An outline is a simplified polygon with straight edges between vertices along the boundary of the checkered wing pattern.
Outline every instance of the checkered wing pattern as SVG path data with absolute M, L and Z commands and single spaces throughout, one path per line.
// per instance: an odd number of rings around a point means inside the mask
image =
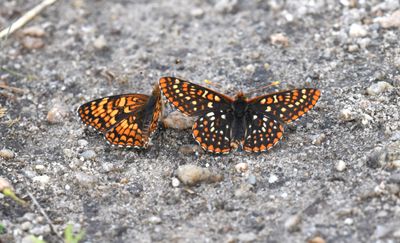
M 229 153 L 231 150 L 231 135 L 232 121 L 234 118 L 232 113 L 225 113 L 219 110 L 214 110 L 216 111 L 206 113 L 205 115 L 200 117 L 195 123 L 192 128 L 193 132 L 193 137 L 200 145 L 203 149 L 209 152 L 218 154 L 221 153 Z
M 107 141 L 113 145 L 140 148 L 146 148 L 150 137 L 152 133 L 157 127 L 159 118 L 161 111 L 161 95 L 157 86 L 151 96 L 140 94 L 128 94 L 112 96 L 88 102 L 79 107 L 78 113 L 82 121 L 87 125 L 102 133 Z
M 248 101 L 251 109 L 258 113 L 260 112 L 264 112 L 270 117 L 274 117 L 279 120 L 285 123 L 289 123 L 297 119 L 313 108 L 316 104 L 321 95 L 320 90 L 308 88 L 298 89 L 284 91 L 270 94 L 253 98 Z
M 227 109 L 233 101 L 230 97 L 219 93 L 212 90 L 185 80 L 173 77 L 164 77 L 159 80 L 160 88 L 164 95 L 171 104 L 185 114 L 189 116 L 195 116 L 207 113 L 207 112 L 216 110 L 217 109 Z
M 275 144 L 279 142 L 283 135 L 284 128 L 278 121 L 267 116 L 263 114 L 248 114 L 246 119 L 247 121 L 247 126 L 243 149 L 248 152 L 262 152 L 268 150 L 274 146 Z

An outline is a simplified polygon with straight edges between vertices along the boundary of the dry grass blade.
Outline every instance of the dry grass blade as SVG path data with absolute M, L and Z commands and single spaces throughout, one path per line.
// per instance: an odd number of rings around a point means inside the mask
M 32 19 L 36 16 L 44 9 L 48 6 L 51 5 L 57 1 L 58 0 L 44 0 L 38 5 L 27 12 L 20 18 L 10 26 L 4 29 L 0 32 L 0 39 L 1 39 L 9 35 L 10 35 L 23 26 Z

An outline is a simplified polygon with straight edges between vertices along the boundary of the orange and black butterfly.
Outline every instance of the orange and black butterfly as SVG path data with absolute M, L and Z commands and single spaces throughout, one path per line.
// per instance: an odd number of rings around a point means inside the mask
M 260 152 L 265 151 L 273 147 L 282 137 L 284 130 L 283 124 L 296 120 L 315 106 L 321 94 L 320 90 L 308 88 L 283 91 L 260 96 L 249 99 L 245 97 L 243 93 L 240 93 L 234 98 L 228 96 L 185 80 L 173 77 L 162 77 L 159 82 L 161 90 L 170 103 L 186 115 L 199 117 L 193 126 L 193 136 L 203 149 L 209 152 L 218 154 L 222 153 L 226 154 L 240 147 L 249 152 Z
M 135 94 L 124 94 L 106 97 L 91 101 L 80 106 L 78 110 L 78 114 L 84 124 L 93 128 L 103 134 L 105 139 L 111 144 L 123 147 L 147 148 L 151 135 L 157 128 L 160 115 L 162 111 L 161 94 L 158 85 L 155 85 L 151 95 Z

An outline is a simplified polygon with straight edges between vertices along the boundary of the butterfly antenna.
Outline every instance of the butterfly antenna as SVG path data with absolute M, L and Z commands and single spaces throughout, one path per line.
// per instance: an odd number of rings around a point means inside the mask
M 246 92 L 246 97 L 249 94 L 251 94 L 265 89 L 270 87 L 277 86 L 282 83 L 280 82 L 282 81 L 275 81 L 273 82 L 272 82 L 269 84 L 259 87 L 254 88 Z
M 214 82 L 207 79 L 204 80 L 205 83 L 214 87 L 218 89 L 222 89 L 223 88 L 222 85 L 219 84 Z

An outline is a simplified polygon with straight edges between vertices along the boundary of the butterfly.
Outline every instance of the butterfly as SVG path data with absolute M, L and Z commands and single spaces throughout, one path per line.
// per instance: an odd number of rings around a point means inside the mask
M 158 128 L 158 121 L 162 110 L 161 95 L 159 86 L 155 85 L 151 95 L 137 94 L 124 94 L 106 97 L 94 100 L 81 105 L 78 109 L 78 114 L 84 124 L 93 128 L 103 134 L 105 139 L 111 144 L 123 147 L 147 148 L 149 142 L 152 134 Z
M 237 94 L 234 98 L 179 78 L 173 77 L 164 77 L 159 80 L 160 89 L 168 101 L 176 108 L 188 116 L 199 116 L 192 128 L 193 137 L 202 148 L 209 152 L 217 154 L 221 153 L 226 154 L 240 147 L 247 152 L 262 152 L 270 149 L 282 138 L 284 130 L 283 125 L 298 119 L 315 106 L 321 94 L 320 90 L 310 88 L 296 89 L 277 92 L 248 99 L 242 92 Z

